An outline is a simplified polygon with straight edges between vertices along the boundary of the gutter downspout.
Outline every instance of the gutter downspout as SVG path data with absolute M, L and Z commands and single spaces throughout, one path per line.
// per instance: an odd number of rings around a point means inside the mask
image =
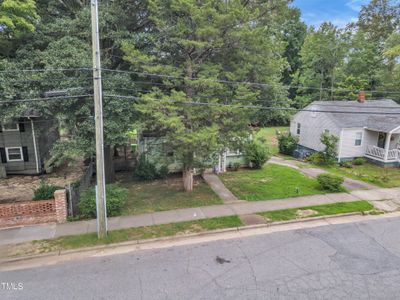
M 338 155 L 338 163 L 342 162 L 341 161 L 342 148 L 343 136 L 343 129 L 341 129 L 340 136 L 339 148 Z
M 38 155 L 36 139 L 35 132 L 34 124 L 32 119 L 30 118 L 28 118 L 31 122 L 32 131 L 33 141 L 35 156 L 36 162 L 36 166 L 37 174 L 40 174 L 39 159 Z

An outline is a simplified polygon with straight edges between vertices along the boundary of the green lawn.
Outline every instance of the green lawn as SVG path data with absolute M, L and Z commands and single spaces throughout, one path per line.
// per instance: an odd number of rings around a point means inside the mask
M 393 187 L 400 187 L 400 168 L 385 168 L 371 163 L 367 163 L 360 166 L 353 166 L 353 168 L 345 168 L 337 166 L 331 167 L 324 167 L 324 169 L 330 172 L 338 175 L 345 176 L 355 179 L 362 180 L 369 183 L 376 185 L 380 187 L 388 188 Z
M 261 213 L 258 214 L 262 216 L 268 221 L 271 222 L 292 220 L 301 218 L 298 214 L 299 211 L 312 210 L 316 212 L 316 213 L 308 217 L 316 217 L 320 216 L 341 214 L 345 213 L 360 212 L 365 212 L 373 210 L 374 207 L 367 201 L 356 201 L 354 202 L 347 202 L 331 204 L 316 206 L 312 206 L 300 208 L 280 210 Z
M 257 132 L 256 137 L 258 138 L 262 138 L 266 140 L 265 145 L 269 148 L 272 155 L 276 155 L 279 151 L 278 147 L 278 143 L 276 135 L 276 131 L 285 132 L 289 131 L 289 127 L 269 127 L 267 128 L 262 128 Z
M 308 177 L 291 168 L 278 165 L 269 164 L 264 166 L 264 168 L 259 170 L 243 170 L 221 174 L 220 177 L 228 189 L 241 200 L 255 201 L 293 197 L 317 194 L 322 194 L 327 193 L 320 189 L 318 182 L 314 179 Z
M 165 180 L 157 180 L 149 182 L 138 182 L 133 180 L 130 174 L 118 178 L 119 184 L 124 187 L 128 188 L 129 194 L 125 207 L 123 209 L 123 215 L 131 215 L 136 214 L 170 210 L 180 208 L 195 207 L 221 204 L 223 203 L 219 198 L 203 180 L 201 177 L 195 177 L 194 186 L 194 191 L 191 193 L 187 193 L 183 190 L 181 177 L 176 177 L 172 176 Z
M 151 226 L 110 231 L 106 239 L 99 240 L 96 233 L 92 233 L 72 236 L 68 236 L 52 239 L 36 241 L 14 245 L 9 245 L 4 251 L 5 256 L 9 257 L 42 253 L 86 247 L 117 243 L 135 240 L 141 240 L 160 237 L 171 236 L 182 234 L 197 233 L 212 230 L 239 227 L 243 225 L 238 216 L 230 216 L 228 217 L 222 217 L 193 221 Z

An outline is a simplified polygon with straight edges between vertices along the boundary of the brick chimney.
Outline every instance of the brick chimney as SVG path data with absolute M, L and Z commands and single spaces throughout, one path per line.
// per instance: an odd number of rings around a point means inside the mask
M 366 99 L 366 95 L 365 91 L 360 91 L 358 95 L 358 102 L 360 103 L 364 103 Z

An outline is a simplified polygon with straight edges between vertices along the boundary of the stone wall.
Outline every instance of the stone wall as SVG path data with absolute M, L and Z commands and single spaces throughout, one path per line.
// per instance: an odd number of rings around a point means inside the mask
M 53 222 L 61 223 L 66 222 L 67 216 L 67 207 L 66 190 L 57 190 L 54 195 L 54 199 L 49 200 L 29 201 L 20 202 L 4 204 L 0 204 L 0 228 L 9 227 L 28 225 Z

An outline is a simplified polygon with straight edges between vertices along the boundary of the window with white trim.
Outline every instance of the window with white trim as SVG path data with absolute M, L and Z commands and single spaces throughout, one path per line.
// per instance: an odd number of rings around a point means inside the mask
M 297 130 L 296 131 L 297 135 L 300 135 L 301 133 L 301 123 L 297 123 Z
M 2 123 L 2 130 L 5 131 L 19 131 L 19 124 L 16 122 L 9 122 L 7 123 Z
M 22 148 L 20 147 L 15 147 L 11 148 L 6 148 L 6 152 L 7 160 L 8 162 L 19 161 L 23 161 L 23 155 Z
M 362 144 L 362 139 L 363 135 L 362 132 L 358 132 L 356 133 L 355 142 L 355 146 L 361 146 Z

